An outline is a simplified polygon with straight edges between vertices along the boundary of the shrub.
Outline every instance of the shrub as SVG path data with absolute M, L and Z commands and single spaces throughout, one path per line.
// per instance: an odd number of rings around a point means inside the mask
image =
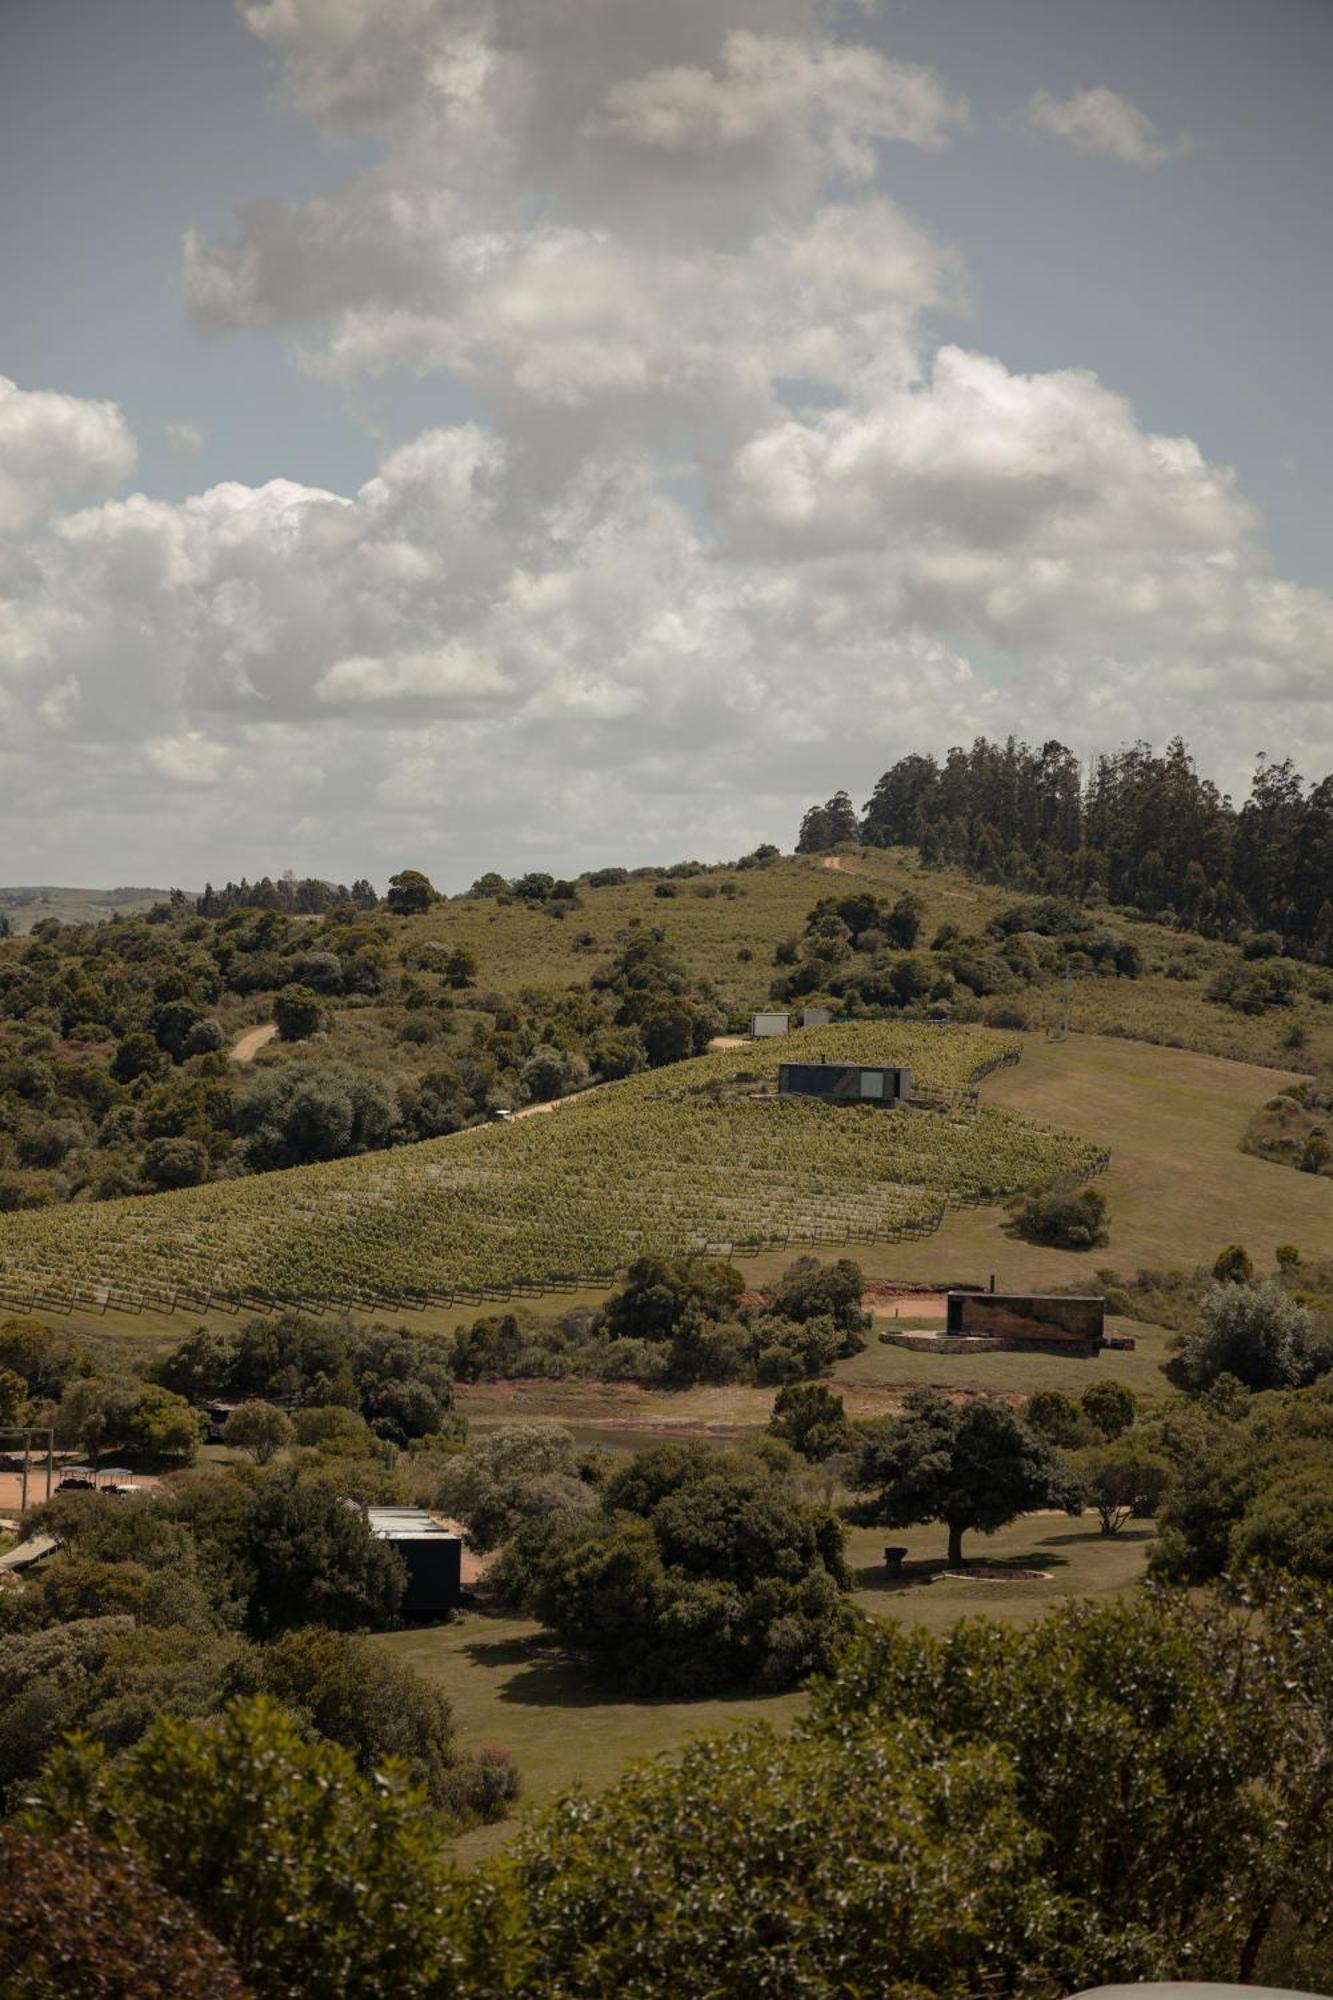
M 1219 1284 L 1231 1283 L 1247 1285 L 1252 1281 L 1254 1273 L 1252 1261 L 1248 1253 L 1242 1245 L 1232 1244 L 1223 1249 L 1218 1255 L 1213 1268 L 1213 1278 Z
M 1013 1211 L 1013 1231 L 1028 1242 L 1066 1249 L 1085 1250 L 1105 1244 L 1108 1239 L 1106 1226 L 1107 1204 L 1101 1193 L 1092 1187 L 1074 1193 L 1055 1192 L 1031 1196 Z
M 1133 1427 L 1137 1417 L 1138 1401 L 1134 1391 L 1126 1384 L 1111 1378 L 1105 1378 L 1087 1385 L 1078 1401 L 1083 1415 L 1106 1440 L 1111 1441 Z
M 1239 1282 L 1216 1283 L 1205 1295 L 1199 1307 L 1199 1332 L 1185 1339 L 1176 1353 L 1162 1366 L 1169 1381 L 1196 1394 L 1227 1374 L 1251 1390 L 1291 1387 L 1312 1381 L 1333 1362 L 1326 1343 L 1317 1337 L 1313 1315 L 1273 1279 L 1256 1285 Z
M 0 1904 L 0 1988 L 9 2000 L 44 2000 L 56 1993 L 78 1994 L 81 2000 L 121 2000 L 132 1993 L 139 2000 L 245 2000 L 238 1968 L 186 1903 L 162 1891 L 133 1857 L 90 1839 L 77 1826 L 47 1840 L 11 1828 L 0 1830 L 0 1873 L 6 1889 Z
M 1099 1516 L 1103 1536 L 1117 1534 L 1131 1516 L 1150 1516 L 1156 1512 L 1171 1479 L 1171 1466 L 1167 1460 L 1130 1437 L 1125 1436 L 1081 1454 L 1076 1465 L 1089 1502 Z

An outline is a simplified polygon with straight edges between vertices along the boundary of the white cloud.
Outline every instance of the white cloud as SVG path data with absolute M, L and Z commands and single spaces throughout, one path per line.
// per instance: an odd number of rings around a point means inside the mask
M 1110 158 L 1132 166 L 1152 167 L 1178 157 L 1191 149 L 1192 141 L 1186 133 L 1169 142 L 1161 138 L 1152 119 L 1123 95 L 1105 86 L 1077 91 L 1064 100 L 1047 91 L 1036 91 L 1027 102 L 1020 120 L 1030 131 L 1054 138 L 1083 154 Z
M 42 391 L 23 391 L 10 379 L 0 376 L 0 532 L 14 532 L 48 516 L 56 507 L 117 486 L 133 473 L 137 456 L 135 443 L 116 404 Z
M 813 0 L 258 0 L 246 10 L 303 112 L 379 145 L 378 162 L 313 202 L 253 207 L 228 241 L 186 244 L 186 285 L 195 314 L 216 327 L 290 327 L 308 367 L 341 378 L 402 366 L 471 392 L 476 420 L 436 424 L 394 449 L 355 494 L 287 482 L 219 485 L 174 505 L 139 494 L 90 506 L 0 550 L 0 815 L 39 837 L 58 813 L 87 854 L 108 853 L 107 827 L 159 854 L 166 823 L 182 879 L 293 864 L 351 876 L 421 859 L 454 886 L 482 869 L 733 851 L 791 831 L 810 796 L 866 781 L 902 750 L 1010 731 L 1063 735 L 1079 749 L 1182 728 L 1228 782 L 1259 739 L 1333 760 L 1333 602 L 1274 576 L 1238 482 L 1188 439 L 1147 432 L 1126 400 L 1078 367 L 1026 374 L 933 334 L 936 319 L 966 304 L 960 263 L 864 176 L 890 140 L 931 148 L 961 126 L 962 106 L 939 80 L 840 38 Z
M 175 422 L 166 424 L 165 434 L 168 445 L 174 450 L 186 455 L 196 455 L 203 450 L 205 435 L 201 427 L 191 422 Z

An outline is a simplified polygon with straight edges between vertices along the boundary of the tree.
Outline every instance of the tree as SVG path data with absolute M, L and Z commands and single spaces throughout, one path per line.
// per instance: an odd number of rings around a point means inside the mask
M 394 1623 L 405 1587 L 406 1573 L 401 1557 L 385 1542 L 375 1538 L 360 1507 L 347 1499 L 327 1474 L 305 1475 L 284 1468 L 268 1474 L 254 1501 L 246 1526 L 246 1553 L 254 1578 L 249 1611 L 251 1628 L 258 1636 L 270 1636 L 303 1624 L 323 1624 L 335 1629 L 381 1629 Z
M 258 1172 L 315 1162 L 382 1148 L 389 1143 L 397 1119 L 396 1106 L 384 1085 L 377 1079 L 338 1065 L 295 1062 L 256 1073 L 233 1103 L 233 1123 L 249 1165 Z
M 160 1076 L 168 1059 L 150 1034 L 136 1031 L 128 1034 L 120 1043 L 111 1062 L 111 1074 L 117 1082 L 124 1084 L 132 1083 L 141 1076 Z
M 574 1521 L 587 1516 L 596 1506 L 596 1494 L 579 1476 L 573 1437 L 560 1423 L 545 1423 L 501 1425 L 454 1456 L 445 1467 L 437 1497 L 439 1506 L 466 1525 L 470 1546 L 483 1552 L 498 1548 L 532 1519 Z
M 1213 1268 L 1213 1276 L 1216 1283 L 1250 1285 L 1254 1276 L 1252 1260 L 1243 1245 L 1232 1244 L 1220 1251 Z
M 1133 1390 L 1127 1384 L 1108 1377 L 1089 1384 L 1080 1395 L 1079 1407 L 1083 1415 L 1106 1440 L 1113 1440 L 1133 1427 L 1137 1418 L 1138 1400 Z
M 851 1477 L 854 1488 L 871 1496 L 866 1510 L 874 1521 L 897 1528 L 935 1520 L 948 1529 L 948 1563 L 962 1562 L 962 1535 L 969 1530 L 990 1534 L 1028 1510 L 1057 1505 L 1074 1514 L 1081 1510 L 1077 1488 L 1049 1448 L 1005 1403 L 977 1396 L 958 1406 L 934 1390 L 915 1390 L 906 1398 L 903 1416 L 876 1424 L 868 1430 Z
M 539 1518 L 518 1536 L 505 1557 L 508 1576 L 522 1583 L 528 1599 L 566 1648 L 581 1654 L 614 1683 L 637 1693 L 693 1696 L 748 1687 L 783 1689 L 828 1668 L 850 1628 L 842 1524 L 827 1509 L 804 1502 L 786 1477 L 787 1453 L 776 1444 L 729 1454 L 701 1447 L 667 1445 L 640 1454 L 607 1482 L 601 1512 L 562 1530 Z
M 187 1464 L 193 1459 L 203 1437 L 204 1421 L 185 1398 L 155 1383 L 145 1383 L 140 1390 L 128 1421 L 129 1440 L 141 1451 L 153 1458 Z
M 408 916 L 422 913 L 440 898 L 427 876 L 416 869 L 407 869 L 391 876 L 384 906 L 395 915 Z
M 295 1440 L 296 1432 L 290 1418 L 279 1408 L 263 1400 L 252 1399 L 241 1404 L 229 1414 L 223 1429 L 223 1443 L 244 1452 L 258 1465 L 267 1465 L 277 1452 L 287 1447 Z
M 476 985 L 478 963 L 474 953 L 463 947 L 458 947 L 451 952 L 444 964 L 444 975 L 447 985 L 454 990 L 466 990 Z
M 33 1829 L 56 1838 L 81 1825 L 115 1840 L 169 1893 L 187 1901 L 236 1964 L 247 1988 L 267 2000 L 298 1992 L 315 2000 L 373 2000 L 387 1992 L 457 1996 L 477 1990 L 468 1976 L 467 1893 L 450 1871 L 441 1834 L 394 1762 L 376 1780 L 360 1775 L 351 1752 L 323 1740 L 307 1741 L 299 1722 L 266 1697 L 236 1701 L 219 1717 L 201 1722 L 162 1718 L 124 1759 L 114 1765 L 95 1746 L 75 1744 L 52 1759 L 28 1817 Z
M 1088 1426 L 1081 1411 L 1064 1391 L 1053 1389 L 1038 1389 L 1029 1396 L 1023 1412 L 1026 1423 L 1049 1444 L 1064 1449 L 1076 1449 L 1089 1441 Z
M 285 987 L 276 998 L 273 1010 L 279 1037 L 284 1043 L 305 1040 L 319 1031 L 322 1019 L 321 1004 L 318 996 L 308 985 L 292 984 Z
M 1199 1332 L 1187 1337 L 1163 1366 L 1165 1375 L 1177 1386 L 1197 1394 L 1226 1374 L 1253 1390 L 1293 1387 L 1313 1380 L 1333 1362 L 1326 1344 L 1318 1339 L 1313 1315 L 1272 1278 L 1257 1285 L 1238 1281 L 1218 1282 L 1205 1294 L 1199 1305 Z
M 1076 1465 L 1089 1501 L 1098 1514 L 1103 1536 L 1117 1534 L 1132 1515 L 1154 1515 L 1171 1479 L 1171 1463 L 1130 1436 L 1123 1436 L 1080 1454 Z
M 0 1367 L 0 1427 L 16 1426 L 27 1404 L 28 1390 L 26 1380 L 11 1369 Z
M 11 1828 L 0 1829 L 0 1873 L 6 1888 L 0 1907 L 0 1987 L 9 2000 L 43 2000 L 55 1993 L 76 1993 L 84 2000 L 120 2000 L 131 1993 L 139 2000 L 244 2000 L 244 1990 L 236 1966 L 186 1903 L 160 1890 L 134 1858 L 90 1839 L 76 1826 L 46 1840 Z
M 852 1436 L 843 1399 L 822 1383 L 789 1383 L 778 1390 L 768 1428 L 769 1433 L 787 1443 L 803 1458 L 818 1463 L 847 1448 Z
M 851 1341 L 843 1352 L 856 1353 L 865 1344 L 861 1336 L 872 1327 L 872 1315 L 861 1307 L 866 1283 L 860 1265 L 850 1258 L 841 1258 L 826 1265 L 809 1256 L 799 1258 L 784 1270 L 780 1279 L 766 1294 L 773 1314 L 800 1323 L 826 1314 Z
M 55 1414 L 56 1443 L 64 1445 L 75 1444 L 86 1450 L 95 1465 L 104 1445 L 115 1446 L 126 1441 L 137 1398 L 134 1390 L 125 1384 L 102 1377 L 78 1377 L 66 1385 Z
M 210 1161 L 206 1147 L 197 1139 L 179 1136 L 152 1139 L 145 1148 L 141 1160 L 141 1172 L 145 1181 L 158 1190 L 169 1190 L 200 1185 L 209 1178 Z
M 798 838 L 796 852 L 803 853 L 826 851 L 843 843 L 854 842 L 860 837 L 860 825 L 849 795 L 844 791 L 838 791 L 824 804 L 811 807 L 804 816 Z
M 224 1393 L 230 1385 L 237 1354 L 236 1340 L 230 1332 L 202 1326 L 195 1330 L 156 1367 L 157 1378 L 164 1386 L 195 1404 L 201 1404 Z
M 673 1260 L 650 1256 L 638 1259 L 630 1266 L 623 1289 L 609 1297 L 603 1310 L 606 1329 L 611 1338 L 671 1339 L 688 1317 L 696 1315 L 711 1320 L 734 1319 L 746 1282 L 738 1267 L 719 1260 L 686 1257 Z

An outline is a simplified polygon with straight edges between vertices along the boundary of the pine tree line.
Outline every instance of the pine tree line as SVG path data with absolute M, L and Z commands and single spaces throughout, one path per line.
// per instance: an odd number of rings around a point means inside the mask
M 802 821 L 797 852 L 820 852 L 846 841 L 916 848 L 927 865 L 954 865 L 1012 887 L 1084 901 L 1107 900 L 1208 935 L 1229 938 L 1268 932 L 1273 949 L 1333 964 L 1333 775 L 1308 786 L 1289 760 L 1259 759 L 1249 796 L 1240 807 L 1198 772 L 1184 741 L 1176 737 L 1160 756 L 1144 741 L 1095 758 L 1086 774 L 1072 751 L 1053 739 L 1038 750 L 1012 737 L 1002 744 L 978 737 L 970 749 L 952 748 L 943 759 L 911 753 L 881 776 L 859 819 L 846 791 L 809 810 Z
M 237 909 L 272 909 L 287 915 L 323 915 L 342 904 L 350 904 L 358 909 L 374 909 L 380 900 L 369 880 L 358 880 L 349 887 L 315 878 L 297 878 L 289 869 L 276 880 L 266 876 L 252 883 L 243 877 L 240 883 L 228 882 L 221 890 L 208 883 L 195 905 L 200 915 L 214 917 L 225 915 Z

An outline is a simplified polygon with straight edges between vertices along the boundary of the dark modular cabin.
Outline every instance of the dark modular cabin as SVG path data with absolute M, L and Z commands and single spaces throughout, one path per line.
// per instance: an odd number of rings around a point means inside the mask
M 426 1619 L 443 1617 L 458 1607 L 462 1594 L 461 1570 L 462 1538 L 420 1509 L 370 1506 L 366 1511 L 371 1534 L 390 1543 L 403 1559 L 409 1576 L 401 1608 L 404 1617 Z
M 1105 1298 L 1007 1294 L 949 1291 L 946 1302 L 948 1335 L 994 1337 L 1016 1344 L 1045 1347 L 1086 1354 L 1098 1352 L 1105 1341 Z
M 891 1104 L 911 1098 L 912 1072 L 904 1067 L 869 1067 L 851 1064 L 829 1063 L 812 1064 L 784 1063 L 779 1067 L 779 1097 L 809 1097 L 831 1103 L 861 1102 Z

